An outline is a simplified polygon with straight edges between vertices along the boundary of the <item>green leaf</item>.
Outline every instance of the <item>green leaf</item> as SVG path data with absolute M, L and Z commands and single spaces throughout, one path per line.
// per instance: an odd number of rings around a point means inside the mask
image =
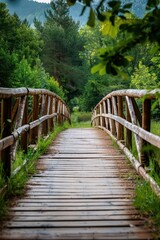
M 128 80 L 129 79 L 129 75 L 126 73 L 122 71 L 121 71 L 117 68 L 116 67 L 117 75 L 118 73 L 119 77 L 120 75 L 123 80 Z
M 96 65 L 91 68 L 91 73 L 93 74 L 101 70 L 101 67 L 102 69 L 104 65 L 101 63 L 100 63 Z
M 89 17 L 87 24 L 88 26 L 93 27 L 94 27 L 95 23 L 95 14 L 93 9 L 91 7 Z
M 102 68 L 101 66 L 101 69 L 99 71 L 99 75 L 101 75 L 101 76 L 106 74 L 106 66 L 104 64 Z
M 125 57 L 129 62 L 133 61 L 134 57 L 133 59 L 133 56 L 125 56 Z

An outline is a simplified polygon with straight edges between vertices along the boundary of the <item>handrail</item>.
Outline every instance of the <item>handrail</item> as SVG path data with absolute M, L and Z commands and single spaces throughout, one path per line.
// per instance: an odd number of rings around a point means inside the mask
M 0 152 L 1 162 L 3 163 L 4 171 L 5 176 L 6 180 L 11 176 L 12 170 L 12 163 L 14 160 L 18 146 L 21 146 L 22 151 L 27 152 L 29 145 L 36 143 L 37 139 L 44 135 L 47 135 L 50 131 L 54 129 L 55 124 L 62 124 L 66 120 L 70 121 L 70 113 L 64 101 L 57 95 L 49 90 L 43 89 L 19 88 L 16 89 L 12 88 L 0 88 L 0 113 L 1 111 L 0 120 L 0 129 L 1 133 L 0 144 Z
M 154 190 L 160 195 L 160 189 L 150 177 L 146 173 L 144 169 L 149 165 L 149 159 L 146 146 L 150 144 L 159 148 L 160 148 L 160 136 L 150 133 L 151 119 L 151 103 L 152 99 L 156 99 L 160 94 L 160 88 L 152 91 L 142 90 L 128 89 L 130 90 L 121 90 L 112 92 L 105 96 L 95 107 L 93 111 L 92 118 L 92 125 L 96 127 L 100 128 L 104 130 L 114 139 L 130 160 L 133 164 L 138 172 L 146 179 L 150 182 Z M 138 160 L 133 156 L 131 152 L 133 144 L 133 140 L 132 135 L 134 135 L 135 143 L 137 151 Z M 139 100 L 137 105 L 137 99 Z

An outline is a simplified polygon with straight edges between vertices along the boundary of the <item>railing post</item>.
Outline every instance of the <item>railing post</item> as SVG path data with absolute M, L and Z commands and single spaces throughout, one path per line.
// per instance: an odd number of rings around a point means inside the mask
M 56 97 L 53 97 L 52 108 L 52 112 L 56 114 L 57 112 L 57 101 Z M 53 129 L 57 121 L 57 116 L 53 118 Z
M 126 128 L 126 146 L 128 149 L 132 149 L 132 131 L 130 131 L 130 130 Z M 126 101 L 126 120 L 129 122 L 131 122 L 131 118 L 128 105 Z
M 142 106 L 142 113 L 143 111 L 142 118 L 142 128 L 147 131 L 150 132 L 151 120 L 151 100 L 149 99 L 145 99 Z M 148 166 L 149 164 L 149 158 L 147 148 L 148 143 L 144 140 L 142 140 L 142 147 L 141 158 L 141 162 L 144 166 Z
M 103 110 L 104 114 L 107 114 L 107 110 L 106 101 L 105 99 L 103 102 Z M 105 122 L 105 126 L 108 130 L 108 118 L 105 117 L 104 122 Z
M 22 96 L 20 99 L 20 100 L 16 116 L 15 126 L 14 127 L 14 131 L 17 131 L 15 130 L 22 126 L 23 118 L 24 120 L 24 115 L 26 104 L 26 102 L 27 96 Z M 13 160 L 15 159 L 18 146 L 19 139 L 18 141 L 18 138 L 13 146 Z
M 117 101 L 117 97 L 113 96 L 112 99 L 112 107 L 113 109 L 112 108 L 113 115 L 118 116 Z M 115 133 L 117 139 L 118 136 L 118 123 L 115 121 L 113 121 L 114 126 L 115 130 L 114 129 Z
M 1 108 L 1 126 L 2 126 L 1 130 L 1 134 L 2 138 L 4 138 L 10 135 L 11 135 L 12 130 L 11 127 L 11 98 L 6 98 L 8 99 L 2 99 Z M 4 172 L 4 175 L 6 180 L 10 177 L 11 173 L 12 155 L 12 146 L 10 146 L 8 147 L 2 151 L 1 155 Z
M 50 114 L 52 114 L 54 112 L 54 108 L 53 104 L 54 104 L 53 98 L 51 95 L 50 100 L 49 113 Z M 54 127 L 54 118 L 50 119 L 49 120 L 49 131 L 52 131 Z
M 40 113 L 40 117 L 42 117 L 44 114 L 44 110 L 45 100 L 45 96 L 43 93 L 41 97 Z M 38 138 L 40 138 L 42 136 L 43 132 L 43 126 L 42 122 L 39 126 L 38 131 Z
M 28 132 L 26 132 L 22 134 L 21 139 L 21 147 L 25 154 L 26 152 L 27 154 L 28 146 Z M 28 123 L 28 98 L 27 96 L 26 100 L 24 112 L 23 118 L 22 125 L 24 125 Z
M 120 96 L 117 97 L 118 105 L 118 116 L 122 118 L 123 118 L 123 98 Z M 118 122 L 118 127 L 117 140 L 124 140 L 124 130 L 123 126 L 119 123 Z
M 34 95 L 33 97 L 33 101 L 32 114 L 32 121 L 34 121 L 38 119 L 39 117 L 39 106 L 40 108 L 39 103 L 39 97 L 38 95 Z M 36 127 L 32 129 L 30 135 L 31 133 L 30 137 L 31 143 L 36 143 L 36 142 L 38 138 L 38 127 Z
M 44 106 L 43 115 L 48 115 L 49 113 L 49 108 L 48 108 L 50 103 L 49 98 L 49 96 L 45 95 L 45 99 Z M 47 120 L 42 123 L 43 127 L 43 130 L 42 131 L 44 136 L 46 136 L 48 133 L 49 129 L 48 124 L 48 120 Z
M 100 114 L 99 112 L 100 116 L 100 126 L 104 127 L 103 126 L 103 122 L 102 113 L 102 104 L 99 104 L 99 110 Z
M 127 96 L 126 95 L 126 100 L 128 105 L 129 111 L 131 118 L 131 120 L 132 124 L 136 125 L 137 124 L 137 120 L 134 107 L 133 104 L 132 98 L 131 98 Z M 138 134 L 134 133 L 134 136 L 137 150 L 138 156 L 139 161 L 141 162 L 141 158 L 142 144 L 142 139 Z
M 111 114 L 111 102 L 109 101 L 111 101 L 108 97 L 107 102 L 108 113 Z M 112 131 L 110 132 L 113 133 L 112 122 L 112 121 L 109 117 L 109 125 L 108 130 Z

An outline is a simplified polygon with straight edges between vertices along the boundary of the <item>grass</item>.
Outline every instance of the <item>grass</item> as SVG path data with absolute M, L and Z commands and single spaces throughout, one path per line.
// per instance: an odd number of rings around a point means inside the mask
M 5 196 L 1 194 L 0 197 L 0 215 L 1 217 L 7 214 L 8 203 L 11 203 L 11 201 L 7 201 L 17 197 L 23 195 L 25 191 L 25 187 L 26 183 L 31 176 L 32 174 L 36 172 L 36 163 L 38 159 L 41 155 L 45 153 L 48 147 L 58 134 L 62 131 L 68 128 L 69 128 L 69 124 L 65 123 L 64 125 L 60 126 L 56 126 L 53 132 L 51 133 L 50 134 L 48 138 L 44 140 L 43 138 L 38 141 L 36 150 L 30 149 L 27 154 L 25 154 L 21 151 L 17 152 L 16 158 L 13 165 L 13 170 L 23 164 L 24 159 L 28 160 L 27 161 L 27 163 L 13 178 L 12 175 L 8 181 L 8 187 Z M 2 167 L 0 167 L 0 187 L 4 187 L 4 180 L 2 172 Z
M 153 226 L 154 223 L 156 227 L 160 229 L 160 198 L 156 196 L 157 195 L 153 192 L 148 183 L 141 179 L 137 181 L 135 192 L 136 192 L 136 196 L 134 202 L 134 206 L 144 215 L 150 218 L 150 222 Z
M 74 128 L 86 128 L 91 127 L 91 114 L 93 113 L 89 112 L 80 112 L 76 111 L 78 112 L 73 112 L 71 115 L 71 119 L 72 125 L 70 125 Z
M 152 133 L 160 136 L 160 122 L 156 121 L 152 121 L 151 124 L 151 131 Z
M 149 184 L 142 179 L 139 179 L 136 184 L 134 204 L 136 208 L 140 210 L 140 212 L 146 216 L 148 216 L 152 225 L 154 224 L 158 228 L 156 229 L 160 228 L 160 197 L 156 196 L 156 195 L 152 190 Z M 148 174 L 153 177 L 153 178 L 160 186 L 160 158 L 159 160 L 160 153 L 160 149 L 152 146 L 148 147 L 149 161 L 149 167 L 150 171 Z M 153 121 L 151 124 L 151 132 L 157 135 L 160 135 L 160 123 L 158 122 Z

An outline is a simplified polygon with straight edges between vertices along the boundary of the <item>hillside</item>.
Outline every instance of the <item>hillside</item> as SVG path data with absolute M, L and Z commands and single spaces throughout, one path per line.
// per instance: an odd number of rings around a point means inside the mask
M 31 0 L 17 0 L 16 2 L 14 1 L 4 0 L 0 0 L 0 2 L 3 2 L 7 4 L 7 8 L 8 8 L 11 14 L 16 13 L 22 20 L 27 19 L 30 24 L 32 24 L 35 17 L 40 21 L 43 22 L 45 21 L 45 17 L 44 13 L 49 7 L 50 9 L 50 4 L 36 2 Z M 89 11 L 86 11 L 84 15 L 81 18 L 80 14 L 82 9 L 82 4 L 81 6 L 78 2 L 77 4 L 70 8 L 70 14 L 75 21 L 79 21 L 81 25 L 85 24 L 87 20 L 88 14 Z
M 22 20 L 27 19 L 30 24 L 32 24 L 35 17 L 40 21 L 43 22 L 45 21 L 45 17 L 44 13 L 49 7 L 50 9 L 50 4 L 36 2 L 32 0 L 18 0 L 15 2 L 16 1 L 6 0 L 0 0 L 0 2 L 4 2 L 6 3 L 11 14 L 13 14 L 15 12 Z M 70 14 L 75 21 L 79 21 L 80 23 L 80 25 L 84 25 L 86 23 L 88 16 L 89 11 L 86 11 L 81 17 L 80 14 L 82 9 L 82 5 L 78 3 L 75 4 L 75 5 L 70 8 Z M 146 2 L 146 0 L 136 0 L 133 2 L 132 11 L 136 16 L 140 17 L 144 14 L 144 10 Z M 132 2 L 132 0 L 122 0 L 123 3 L 130 2 Z

